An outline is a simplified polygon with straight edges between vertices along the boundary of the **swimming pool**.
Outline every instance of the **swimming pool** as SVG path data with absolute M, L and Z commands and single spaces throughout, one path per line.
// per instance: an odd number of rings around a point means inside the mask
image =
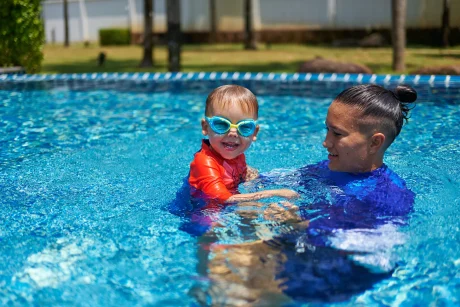
M 322 75 L 296 74 L 197 73 L 193 74 L 116 74 L 0 76 L 0 177 L 1 195 L 0 218 L 0 304 L 5 305 L 158 306 L 187 306 L 198 304 L 193 289 L 209 287 L 209 280 L 196 268 L 201 265 L 199 239 L 179 230 L 181 219 L 167 211 L 167 206 L 181 186 L 193 154 L 199 149 L 201 136 L 199 125 L 206 96 L 211 89 L 221 84 L 236 83 L 249 87 L 259 97 L 261 133 L 247 154 L 248 163 L 265 173 L 278 168 L 293 169 L 325 159 L 326 155 L 321 143 L 325 133 L 323 120 L 330 101 L 340 90 L 352 84 L 372 82 L 389 85 L 405 82 L 416 87 L 421 97 L 409 123 L 387 153 L 386 163 L 403 178 L 416 194 L 415 211 L 410 218 L 410 224 L 400 230 L 409 239 L 402 245 L 392 247 L 391 253 L 398 256 L 398 268 L 390 277 L 379 282 L 369 289 L 332 305 L 342 306 L 427 305 L 455 306 L 460 304 L 460 227 L 460 168 L 457 161 L 460 156 L 460 136 L 459 79 L 441 76 Z M 218 239 L 224 242 L 244 242 L 244 232 L 237 220 L 230 220 Z

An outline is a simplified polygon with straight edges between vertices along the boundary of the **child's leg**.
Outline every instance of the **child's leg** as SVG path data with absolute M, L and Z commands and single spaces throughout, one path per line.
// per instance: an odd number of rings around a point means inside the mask
M 208 264 L 210 249 L 213 243 L 217 242 L 217 238 L 215 234 L 211 231 L 210 231 L 205 234 L 199 237 L 198 236 L 197 245 L 198 245 L 197 254 L 198 263 L 197 264 L 197 273 L 201 276 L 208 276 Z

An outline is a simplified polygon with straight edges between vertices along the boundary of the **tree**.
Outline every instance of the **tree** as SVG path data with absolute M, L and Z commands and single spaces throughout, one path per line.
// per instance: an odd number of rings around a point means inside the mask
M 153 17 L 153 0 L 144 0 L 144 38 L 143 43 L 144 47 L 143 52 L 143 58 L 140 65 L 142 67 L 152 67 L 154 63 L 153 58 L 153 39 L 152 35 Z
M 244 0 L 244 5 L 245 27 L 245 38 L 244 36 L 245 42 L 244 41 L 245 46 L 245 50 L 255 50 L 257 49 L 255 36 L 253 26 L 253 18 L 252 13 L 253 5 L 252 0 Z
M 63 0 L 63 5 L 64 23 L 64 46 L 67 47 L 69 46 L 69 31 L 68 8 L 68 0 Z
M 404 56 L 406 41 L 406 31 L 405 27 L 406 11 L 406 7 L 407 3 L 406 0 L 392 0 L 392 34 L 393 56 L 393 70 L 399 72 L 405 70 L 405 61 Z
M 0 67 L 21 66 L 25 68 L 28 73 L 34 73 L 40 70 L 43 57 L 42 49 L 45 40 L 43 23 L 41 19 L 41 0 L 1 0 L 0 19 Z
M 216 5 L 216 0 L 209 0 L 210 21 L 210 37 L 209 41 L 212 42 L 216 42 L 217 32 L 217 24 Z
M 181 53 L 181 34 L 180 11 L 180 0 L 166 0 L 167 8 L 167 37 L 168 43 L 168 70 L 171 72 L 175 72 L 180 71 Z
M 450 0 L 444 0 L 443 3 L 442 25 L 442 30 L 441 28 L 442 36 L 442 46 L 446 48 L 450 45 L 449 41 L 450 27 Z

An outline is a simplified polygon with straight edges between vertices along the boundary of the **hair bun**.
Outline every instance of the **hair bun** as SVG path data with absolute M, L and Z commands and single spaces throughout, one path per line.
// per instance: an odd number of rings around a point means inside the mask
M 415 101 L 417 98 L 417 92 L 411 87 L 407 85 L 399 85 L 394 91 L 394 93 L 397 99 L 401 102 L 411 103 Z

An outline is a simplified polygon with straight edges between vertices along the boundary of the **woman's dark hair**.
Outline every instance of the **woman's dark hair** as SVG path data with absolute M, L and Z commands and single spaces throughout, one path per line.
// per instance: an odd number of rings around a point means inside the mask
M 408 113 L 413 108 L 408 105 L 417 99 L 417 94 L 415 90 L 409 86 L 405 85 L 399 85 L 393 90 L 388 90 L 380 86 L 372 84 L 354 86 L 343 91 L 336 97 L 335 101 L 348 105 L 354 106 L 362 111 L 362 118 L 364 122 L 367 119 L 374 120 L 378 120 L 384 129 L 388 131 L 391 143 L 399 134 L 406 119 L 406 123 L 409 117 Z

